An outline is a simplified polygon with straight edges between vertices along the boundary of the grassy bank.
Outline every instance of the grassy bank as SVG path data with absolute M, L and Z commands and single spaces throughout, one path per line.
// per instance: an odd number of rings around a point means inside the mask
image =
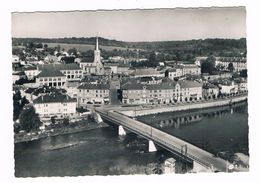
M 107 127 L 108 125 L 104 123 L 99 123 L 99 124 L 93 121 L 81 121 L 79 122 L 71 123 L 67 126 L 66 126 L 62 124 L 57 124 L 48 126 L 45 130 L 33 131 L 29 133 L 24 132 L 22 133 L 18 133 L 14 134 L 14 143 L 24 142 L 36 140 L 41 138 L 45 138 L 50 136 L 54 136 L 66 134 L 75 133 L 90 130 L 98 128 Z

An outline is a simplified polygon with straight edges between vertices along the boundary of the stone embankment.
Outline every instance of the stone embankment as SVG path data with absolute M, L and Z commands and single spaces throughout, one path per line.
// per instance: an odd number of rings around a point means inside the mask
M 151 114 L 155 114 L 167 112 L 183 111 L 187 110 L 198 109 L 223 106 L 228 105 L 229 105 L 247 100 L 247 96 L 243 95 L 245 96 L 239 96 L 222 99 L 207 101 L 193 103 L 181 104 L 171 105 L 155 106 L 151 106 L 147 107 L 139 108 L 135 110 L 132 110 L 118 111 L 123 114 L 131 117 L 142 116 Z

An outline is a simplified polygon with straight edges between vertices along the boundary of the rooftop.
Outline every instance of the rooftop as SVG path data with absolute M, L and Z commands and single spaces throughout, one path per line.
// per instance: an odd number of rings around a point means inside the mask
M 191 88 L 198 87 L 202 87 L 203 84 L 195 81 L 182 80 L 177 82 L 180 84 L 181 88 Z
M 45 69 L 40 72 L 37 76 L 38 77 L 60 77 L 64 76 L 64 77 L 66 76 L 59 71 L 60 70 L 55 69 L 51 68 L 53 69 Z
M 141 69 L 135 69 L 132 73 L 131 75 L 136 75 L 134 76 L 139 75 L 158 75 L 161 73 L 159 72 L 153 68 L 143 68 Z
M 130 80 L 127 82 L 121 85 L 121 89 L 126 90 L 140 90 L 144 89 L 144 87 L 149 90 L 153 90 L 170 89 L 174 89 L 177 84 L 178 84 L 182 87 L 180 88 L 187 88 L 202 87 L 202 83 L 201 83 L 194 81 L 178 81 L 178 82 L 170 80 L 171 79 L 162 79 L 164 80 L 161 83 L 157 84 L 146 84 L 138 82 L 138 80 Z
M 81 69 L 77 64 L 73 63 L 71 64 L 49 64 L 39 65 L 38 68 L 40 70 L 49 69 L 64 70 L 79 70 Z
M 93 89 L 98 90 L 103 89 L 101 90 L 108 89 L 110 88 L 109 84 L 95 84 L 83 83 L 85 84 L 81 84 L 78 88 L 79 89 L 91 89 L 89 90 Z
M 71 97 L 65 94 L 57 93 L 48 93 L 50 94 L 46 94 L 39 97 L 34 100 L 33 101 L 34 104 L 47 103 L 61 103 L 74 102 L 78 101 L 74 98 L 71 98 Z

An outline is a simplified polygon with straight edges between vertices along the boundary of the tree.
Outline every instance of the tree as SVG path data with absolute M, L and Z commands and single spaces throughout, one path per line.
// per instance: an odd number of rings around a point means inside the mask
M 233 72 L 235 69 L 233 65 L 233 63 L 229 63 L 228 66 L 228 70 L 231 72 Z
M 78 52 L 76 48 L 73 48 L 68 50 L 68 54 L 71 55 L 77 56 L 77 52 Z
M 51 122 L 54 126 L 56 121 L 54 116 L 52 116 L 51 118 Z
M 66 64 L 74 63 L 75 59 L 75 57 L 63 57 L 62 56 L 61 61 Z
M 246 79 L 247 75 L 247 69 L 243 69 L 245 70 L 241 70 L 240 73 L 240 77 L 245 77 Z
M 202 73 L 206 73 L 213 74 L 211 73 L 215 70 L 213 62 L 211 62 L 207 60 L 203 62 L 202 62 L 201 67 L 201 71 Z
M 216 67 L 216 69 L 220 71 L 224 69 L 225 68 L 222 64 L 218 64 Z
M 69 124 L 69 118 L 64 118 L 63 120 L 63 124 L 64 126 L 68 126 Z
M 207 57 L 206 61 L 213 62 L 211 63 L 215 64 L 216 59 L 213 55 L 209 55 L 211 56 Z
M 27 97 L 21 97 L 21 94 L 19 90 L 16 90 L 14 94 L 13 95 L 13 120 L 16 121 L 18 119 L 22 109 L 25 105 L 29 103 L 29 101 L 25 98 Z
M 29 132 L 33 130 L 38 130 L 40 125 L 41 125 L 41 120 L 40 122 L 39 116 L 35 111 L 34 107 L 32 106 L 26 106 L 22 111 L 19 117 L 20 124 L 22 129 L 26 131 L 27 132 Z

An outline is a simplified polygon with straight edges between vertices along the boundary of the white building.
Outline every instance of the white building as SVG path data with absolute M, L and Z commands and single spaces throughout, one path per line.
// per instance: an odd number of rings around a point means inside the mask
M 198 66 L 194 64 L 180 64 L 182 65 L 177 65 L 174 67 L 170 69 L 166 70 L 165 75 L 167 77 L 173 80 L 174 78 L 179 77 L 186 75 L 200 75 L 201 73 L 201 68 Z
M 177 82 L 170 80 L 165 80 L 160 83 L 156 84 L 145 84 L 141 83 L 136 80 L 131 80 L 121 85 L 122 97 L 122 103 L 127 104 L 163 104 L 181 102 L 187 102 L 193 100 L 202 100 L 202 84 L 197 82 L 189 81 L 181 81 Z
M 228 70 L 229 63 L 230 64 L 232 64 L 234 68 L 234 71 L 238 72 L 239 71 L 246 69 L 247 69 L 247 59 L 243 57 L 216 57 L 215 66 L 222 66 L 224 70 Z
M 24 69 L 25 75 L 27 76 L 28 80 L 32 80 L 38 75 L 40 71 L 38 71 L 37 67 L 28 67 Z
M 106 63 L 105 62 L 104 67 L 109 67 L 111 70 L 111 74 L 117 74 L 118 72 L 118 65 L 120 64 L 116 63 Z
M 61 117 L 71 116 L 75 115 L 76 111 L 77 101 L 75 98 L 72 98 L 65 94 L 57 93 L 54 93 L 50 94 L 46 94 L 39 97 L 34 100 L 33 99 L 33 104 L 37 113 L 38 113 L 40 117 L 48 117 L 55 116 L 63 118 Z
M 219 94 L 219 87 L 216 87 L 218 86 L 211 84 L 207 84 L 209 85 L 203 86 L 203 97 L 217 97 Z
M 134 78 L 149 77 L 164 77 L 164 74 L 160 73 L 160 72 L 153 68 L 139 68 L 141 69 L 136 68 L 130 75 L 130 77 Z
M 228 82 L 220 84 L 219 85 L 220 89 L 220 93 L 223 94 L 228 94 L 228 95 L 237 93 L 238 91 L 238 84 L 232 81 L 233 82 Z
M 66 81 L 66 76 L 58 70 L 54 69 L 44 69 L 37 75 L 36 80 L 36 85 L 40 86 L 47 85 L 45 86 L 57 87 L 61 87 L 65 84 L 67 80 Z
M 67 81 L 78 81 L 82 79 L 83 77 L 83 72 L 82 70 L 77 64 L 73 63 L 71 64 L 49 64 L 39 65 L 38 67 L 38 71 L 40 72 L 44 70 L 55 70 L 59 71 L 65 76 Z
M 12 62 L 14 63 L 18 63 L 19 61 L 19 57 L 16 55 L 12 55 Z

